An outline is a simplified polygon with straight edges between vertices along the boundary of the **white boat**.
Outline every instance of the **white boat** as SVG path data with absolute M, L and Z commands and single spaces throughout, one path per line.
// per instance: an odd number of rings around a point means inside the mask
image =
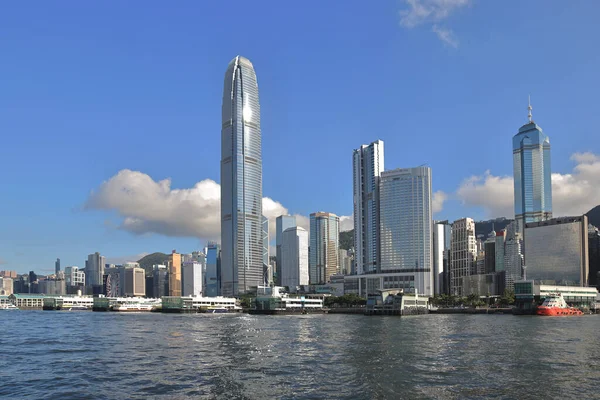
M 142 303 L 130 303 L 128 304 L 117 304 L 112 307 L 112 311 L 123 312 L 150 312 L 155 306 L 154 304 Z
M 19 310 L 19 308 L 12 304 L 1 304 L 0 306 L 0 310 Z

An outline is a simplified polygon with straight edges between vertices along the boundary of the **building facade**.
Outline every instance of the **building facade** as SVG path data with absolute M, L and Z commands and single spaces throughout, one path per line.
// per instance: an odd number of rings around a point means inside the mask
M 477 254 L 477 250 L 475 232 L 475 224 L 472 218 L 467 217 L 456 221 L 452 224 L 451 243 L 450 285 L 450 291 L 452 295 L 463 296 L 463 278 L 472 274 L 473 267 L 473 263 L 476 259 Z
M 283 263 L 282 253 L 281 248 L 283 241 L 283 232 L 289 228 L 297 227 L 296 217 L 289 215 L 281 215 L 276 218 L 276 271 L 274 272 L 276 285 L 282 286 L 281 281 L 280 267 Z
M 85 270 L 86 286 L 90 287 L 99 286 L 103 285 L 104 274 L 105 264 L 106 262 L 105 257 L 100 255 L 97 251 L 96 253 L 88 255 L 85 265 Z
M 152 292 L 152 297 L 156 298 L 160 298 L 164 296 L 169 296 L 169 287 L 168 270 L 166 265 L 153 265 L 153 269 L 152 284 L 153 285 Z
M 55 274 L 57 274 L 61 271 L 60 258 L 57 258 L 55 262 Z
M 526 278 L 542 285 L 587 286 L 589 273 L 588 226 L 587 215 L 575 217 L 564 217 L 525 224 L 525 252 Z
M 432 213 L 431 169 L 426 167 L 398 169 L 382 172 L 380 180 L 380 273 L 402 273 L 415 275 L 415 287 L 419 294 L 430 295 L 434 293 Z
M 505 270 L 504 265 L 504 251 L 506 236 L 506 230 L 502 230 L 496 233 L 494 250 L 495 252 L 495 269 L 497 272 L 501 272 Z
M 600 287 L 600 234 L 599 230 L 595 227 L 589 225 L 588 232 L 589 261 L 589 285 L 597 288 Z
M 270 285 L 274 283 L 274 276 L 269 261 L 269 222 L 267 217 L 262 216 L 262 250 L 263 280 L 263 284 Z
M 124 285 L 124 296 L 130 297 L 145 296 L 146 291 L 145 282 L 145 269 L 133 266 L 131 267 L 123 267 L 122 270 Z
M 451 234 L 452 228 L 448 221 L 436 221 L 433 226 L 433 263 L 434 295 L 449 294 L 449 272 L 450 266 Z
M 203 267 L 201 263 L 194 261 L 189 261 L 182 264 L 182 296 L 187 296 L 198 297 L 202 296 L 204 283 L 203 278 Z
M 518 232 L 522 234 L 526 223 L 542 221 L 552 218 L 552 197 L 551 174 L 550 146 L 549 137 L 544 134 L 539 126 L 533 122 L 531 115 L 531 106 L 529 106 L 529 122 L 521 127 L 512 140 L 513 150 L 514 196 L 515 219 Z
M 8 277 L 0 277 L 0 296 L 9 296 L 14 293 L 13 292 L 13 279 Z
M 354 234 L 355 264 L 358 274 L 378 272 L 380 259 L 379 193 L 379 184 L 380 176 L 384 169 L 384 143 L 380 139 L 368 145 L 364 145 L 353 151 L 353 200 Z
M 321 212 L 310 214 L 310 237 L 309 260 L 309 278 L 310 284 L 323 284 L 329 282 L 330 276 L 337 274 L 339 269 L 339 217 L 333 213 Z
M 221 253 L 219 244 L 215 242 L 209 242 L 207 246 L 206 268 L 205 285 L 205 296 L 212 297 L 220 296 L 221 294 L 220 272 L 221 268 L 220 255 Z
M 168 273 L 169 281 L 169 296 L 182 296 L 181 277 L 181 254 L 178 254 L 174 249 L 169 257 L 168 266 L 169 275 Z
M 514 291 L 514 283 L 522 279 L 522 271 L 524 263 L 523 251 L 523 242 L 521 233 L 518 230 L 518 224 L 515 220 L 506 227 L 506 238 L 504 248 L 504 261 L 505 283 L 506 290 Z
M 224 296 L 235 296 L 249 291 L 251 287 L 261 285 L 263 280 L 262 175 L 262 162 L 259 94 L 256 76 L 252 63 L 246 58 L 237 55 L 229 64 L 225 74 L 222 108 L 221 177 L 221 260 L 222 292 Z
M 304 229 L 300 227 L 292 227 L 284 231 L 282 237 L 282 247 L 283 263 L 281 267 L 281 278 L 282 286 L 295 287 L 309 284 L 308 240 L 308 232 Z

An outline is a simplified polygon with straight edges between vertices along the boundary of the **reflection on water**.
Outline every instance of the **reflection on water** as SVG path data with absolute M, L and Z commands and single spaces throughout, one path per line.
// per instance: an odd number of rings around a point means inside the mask
M 353 315 L 315 315 L 289 316 L 134 314 L 79 312 L 20 311 L 0 314 L 1 371 L 0 398 L 115 399 L 141 398 L 298 398 L 439 398 L 591 398 L 597 396 L 596 388 L 600 378 L 600 344 L 596 333 L 600 317 L 555 318 L 473 315 L 434 315 L 410 317 L 368 317 Z

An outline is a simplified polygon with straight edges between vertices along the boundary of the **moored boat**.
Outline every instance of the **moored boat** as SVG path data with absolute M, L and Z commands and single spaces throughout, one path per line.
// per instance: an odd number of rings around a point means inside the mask
M 14 305 L 9 303 L 10 304 L 1 304 L 0 306 L 0 310 L 19 310 L 19 308 Z
M 583 315 L 582 311 L 574 307 L 570 307 L 565 301 L 561 293 L 552 293 L 547 296 L 544 301 L 542 305 L 537 308 L 536 314 L 543 316 L 568 316 Z

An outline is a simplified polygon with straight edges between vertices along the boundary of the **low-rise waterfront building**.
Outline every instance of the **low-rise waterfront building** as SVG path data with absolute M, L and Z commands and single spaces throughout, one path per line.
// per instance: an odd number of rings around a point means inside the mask
M 584 308 L 595 308 L 596 300 L 599 294 L 597 289 L 593 287 L 550 285 L 537 284 L 535 280 L 522 280 L 514 282 L 515 298 L 515 309 L 517 313 L 529 314 L 534 312 L 537 307 L 548 295 L 553 294 L 560 293 L 570 306 Z
M 9 296 L 10 301 L 16 306 L 21 309 L 41 309 L 43 306 L 43 301 L 46 296 L 43 294 L 13 294 Z
M 354 275 L 344 276 L 344 294 L 355 294 L 365 298 L 369 295 L 376 295 L 381 289 L 416 289 L 416 293 L 429 295 L 427 293 L 423 293 L 418 289 L 424 290 L 419 283 L 419 275 L 412 271 L 410 272 L 401 272 L 374 274 Z
M 419 296 L 417 293 L 395 289 L 386 289 L 382 290 L 378 290 L 376 294 L 370 294 L 367 299 L 365 315 L 409 315 L 426 314 L 429 310 L 429 304 L 428 297 Z

